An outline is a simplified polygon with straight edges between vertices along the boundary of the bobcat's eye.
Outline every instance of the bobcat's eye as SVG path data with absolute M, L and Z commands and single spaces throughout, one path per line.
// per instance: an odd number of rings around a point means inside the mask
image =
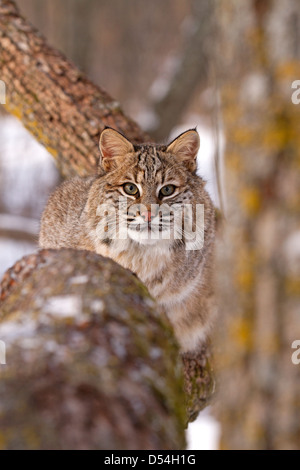
M 170 184 L 161 188 L 160 193 L 161 196 L 164 197 L 172 195 L 175 191 L 176 187 L 174 185 Z
M 135 184 L 131 183 L 125 183 L 123 186 L 123 188 L 126 194 L 135 196 L 136 195 L 137 195 L 139 191 L 138 188 Z

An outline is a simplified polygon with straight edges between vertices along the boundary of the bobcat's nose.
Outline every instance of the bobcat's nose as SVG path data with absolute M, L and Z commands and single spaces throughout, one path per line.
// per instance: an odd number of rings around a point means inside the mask
M 151 211 L 152 210 L 145 210 L 140 213 L 140 214 L 142 218 L 143 218 L 145 222 L 150 222 L 152 218 Z

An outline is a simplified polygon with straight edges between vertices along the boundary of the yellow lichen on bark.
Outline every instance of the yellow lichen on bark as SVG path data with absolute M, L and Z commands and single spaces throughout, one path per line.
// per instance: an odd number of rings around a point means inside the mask
M 216 361 L 220 366 L 220 402 L 219 417 L 223 426 L 222 449 L 295 449 L 300 447 L 300 373 L 291 360 L 291 345 L 300 331 L 299 277 L 300 273 L 300 255 L 294 241 L 298 234 L 300 243 L 299 165 L 300 151 L 300 107 L 292 104 L 292 82 L 300 77 L 300 62 L 292 57 L 292 52 L 278 44 L 278 33 L 273 19 L 282 15 L 282 2 L 254 2 L 246 0 L 243 4 L 231 0 L 218 3 L 223 51 L 222 76 L 223 118 L 227 144 L 225 158 L 225 181 L 228 201 L 224 239 L 218 245 L 218 269 L 219 303 L 223 322 L 218 339 L 220 358 Z M 285 16 L 285 36 L 294 34 L 288 26 L 288 15 Z M 290 11 L 296 8 L 296 1 L 288 0 Z M 276 42 L 278 48 L 271 47 Z

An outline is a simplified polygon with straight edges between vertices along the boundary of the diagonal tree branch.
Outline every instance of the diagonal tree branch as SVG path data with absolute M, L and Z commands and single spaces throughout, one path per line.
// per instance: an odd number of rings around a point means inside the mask
M 0 0 L 0 48 L 1 66 L 0 79 L 6 83 L 6 109 L 22 121 L 24 125 L 34 136 L 53 155 L 62 174 L 67 177 L 77 174 L 83 176 L 94 172 L 98 161 L 98 135 L 105 126 L 111 126 L 126 134 L 128 138 L 138 142 L 150 139 L 134 121 L 124 115 L 118 102 L 93 83 L 60 53 L 48 45 L 43 37 L 20 14 L 14 3 L 9 0 Z

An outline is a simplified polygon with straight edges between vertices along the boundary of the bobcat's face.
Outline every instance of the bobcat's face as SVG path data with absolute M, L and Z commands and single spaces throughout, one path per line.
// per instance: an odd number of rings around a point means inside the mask
M 182 223 L 180 216 L 180 209 L 184 203 L 192 203 L 193 197 L 188 185 L 188 176 L 184 168 L 180 168 L 162 152 L 151 146 L 138 148 L 129 160 L 125 159 L 124 164 L 116 170 L 117 174 L 107 174 L 107 192 L 113 192 L 113 204 L 119 204 L 121 197 L 125 208 L 120 215 L 128 230 L 128 235 L 131 239 L 143 244 L 151 245 L 163 240 L 174 240 L 175 235 L 179 239 Z
M 106 201 L 117 211 L 117 220 L 119 231 L 125 233 L 125 228 L 129 238 L 143 245 L 154 245 L 158 243 L 168 244 L 176 240 L 180 243 L 183 238 L 183 219 L 186 205 L 194 208 L 199 199 L 199 191 L 202 181 L 194 172 L 196 167 L 195 163 L 199 142 L 198 134 L 194 131 L 189 131 L 178 138 L 167 147 L 148 144 L 134 147 L 129 141 L 112 129 L 105 129 L 101 135 L 100 146 L 102 157 L 102 166 L 106 171 L 103 181 Z M 107 224 L 107 230 L 108 236 L 114 224 L 110 218 Z M 177 156 L 176 151 L 183 153 Z M 184 155 L 191 157 L 185 160 Z M 114 209 L 112 213 L 115 219 Z

